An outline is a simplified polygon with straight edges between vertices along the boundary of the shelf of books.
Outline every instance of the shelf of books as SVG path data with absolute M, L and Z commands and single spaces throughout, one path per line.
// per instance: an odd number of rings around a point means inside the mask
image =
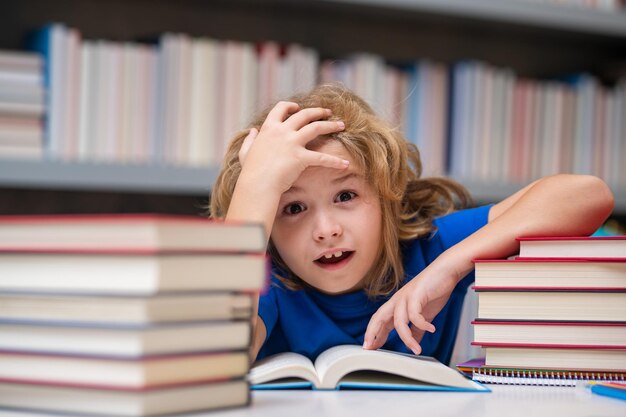
M 83 38 L 80 30 L 63 24 L 49 24 L 30 37 L 30 51 L 0 53 L 0 187 L 79 189 L 206 195 L 212 185 L 229 139 L 247 125 L 255 112 L 295 92 L 304 91 L 321 82 L 341 82 L 368 101 L 379 114 L 403 131 L 406 137 L 420 148 L 425 175 L 449 175 L 463 182 L 479 202 L 500 200 L 539 177 L 561 172 L 592 174 L 605 179 L 617 196 L 617 212 L 626 212 L 626 123 L 626 77 L 609 84 L 589 73 L 573 73 L 550 79 L 532 79 L 481 61 L 467 60 L 447 64 L 419 58 L 403 64 L 387 62 L 383 56 L 358 52 L 340 59 L 326 59 L 311 47 L 267 41 L 260 43 L 214 39 L 178 33 L 163 33 L 155 43 L 125 42 Z M 449 9 L 470 17 L 473 10 L 523 7 L 483 0 L 471 2 L 394 1 L 384 7 Z M 604 11 L 570 11 L 566 6 L 535 5 L 541 9 L 560 8 L 565 14 L 606 15 L 598 26 L 611 27 L 610 19 L 625 20 Z M 382 1 L 345 2 L 381 5 Z
M 514 23 L 549 29 L 560 29 L 584 33 L 613 36 L 622 38 L 626 37 L 626 14 L 622 13 L 624 5 L 618 0 L 613 0 L 585 2 L 578 0 L 554 0 L 536 1 L 528 0 L 508 1 L 486 0 L 336 0 L 332 2 L 364 6 L 383 7 L 387 9 L 393 8 L 404 11 L 428 12 L 507 23 Z

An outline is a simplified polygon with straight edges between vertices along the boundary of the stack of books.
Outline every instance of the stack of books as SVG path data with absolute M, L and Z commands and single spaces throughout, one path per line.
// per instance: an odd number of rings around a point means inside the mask
M 543 238 L 520 238 L 520 256 L 513 259 L 501 260 L 479 260 L 475 262 L 476 274 L 475 289 L 478 295 L 478 317 L 474 322 L 474 344 L 485 348 L 485 364 L 469 363 L 461 364 L 461 371 L 470 369 L 491 382 L 573 385 L 576 380 L 611 380 L 624 381 L 626 374 L 626 236 L 613 237 Z
M 158 215 L 58 215 L 54 216 L 0 216 L 0 406 L 60 412 L 138 416 L 196 411 L 247 405 L 250 398 L 247 380 L 253 297 L 265 284 L 268 270 L 263 226 L 255 224 L 227 224 L 194 217 Z
M 43 155 L 43 118 L 45 111 L 45 93 L 43 75 L 43 56 L 37 53 L 17 51 L 0 51 L 0 157 L 4 158 L 31 159 L 41 159 Z

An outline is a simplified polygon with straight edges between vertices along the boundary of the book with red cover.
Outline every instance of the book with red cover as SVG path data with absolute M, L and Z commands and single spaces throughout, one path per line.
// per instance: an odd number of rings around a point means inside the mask
M 582 290 L 626 290 L 626 259 L 616 258 L 574 258 L 570 259 L 558 258 L 519 258 L 515 259 L 474 260 L 476 289 L 497 288 L 521 289 Z
M 519 258 L 620 258 L 626 262 L 626 236 L 600 236 L 596 237 L 519 237 L 520 249 Z
M 574 290 L 570 291 L 556 290 L 540 290 L 501 288 L 501 289 L 474 287 L 478 294 L 478 318 L 486 320 L 556 321 L 626 322 L 626 291 L 606 291 Z
M 508 346 L 513 345 L 523 347 L 580 347 L 617 348 L 626 349 L 626 322 L 580 322 L 534 321 L 482 320 L 473 320 L 474 332 L 474 342 L 479 345 L 486 346 Z
M 3 407 L 51 412 L 70 413 L 80 415 L 86 414 L 136 416 L 147 416 L 212 410 L 247 405 L 251 401 L 249 385 L 244 378 L 231 380 L 192 384 L 184 384 L 166 387 L 143 389 L 101 389 L 65 384 L 46 384 L 35 381 L 20 383 L 8 381 L 0 381 L 0 395 Z
M 502 344 L 497 346 L 483 345 L 472 341 L 472 345 L 481 346 L 485 349 L 485 364 L 494 367 L 533 368 L 544 369 L 567 369 L 577 371 L 606 372 L 626 372 L 626 349 L 619 347 L 614 348 L 596 347 L 587 347 L 581 348 L 568 346 L 552 347 L 527 347 L 510 344 Z
M 107 252 L 90 249 L 37 251 L 33 250 L 7 251 L 0 249 L 0 291 L 54 294 L 140 296 L 171 293 L 186 293 L 196 291 L 258 291 L 264 287 L 268 277 L 269 263 L 265 253 L 206 252 L 164 252 L 150 253 L 132 250 Z
M 249 358 L 247 350 L 222 352 L 201 352 L 181 354 L 145 356 L 140 358 L 125 358 L 106 356 L 94 356 L 0 350 L 0 381 L 15 383 L 40 383 L 44 384 L 81 386 L 99 389 L 137 390 L 230 380 L 245 377 L 249 368 Z
M 261 224 L 224 222 L 200 217 L 177 215 L 147 214 L 83 214 L 79 215 L 28 215 L 0 216 L 0 250 L 35 250 L 39 251 L 58 250 L 132 251 L 139 252 L 180 251 L 246 252 L 261 252 L 265 250 L 266 240 L 264 228 Z

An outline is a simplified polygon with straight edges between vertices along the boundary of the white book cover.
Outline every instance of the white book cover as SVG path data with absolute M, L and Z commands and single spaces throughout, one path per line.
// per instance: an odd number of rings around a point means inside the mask
M 64 134 L 59 156 L 62 160 L 73 161 L 77 159 L 78 151 L 78 138 L 79 120 L 78 116 L 80 95 L 81 79 L 81 70 L 80 47 L 82 41 L 80 32 L 72 28 L 67 29 L 64 41 L 66 52 L 66 75 L 65 100 L 63 120 L 63 128 Z
M 575 118 L 576 120 L 576 128 L 574 148 L 573 168 L 575 173 L 587 174 L 591 173 L 592 165 L 592 149 L 593 127 L 593 111 L 597 86 L 596 80 L 587 75 L 580 75 L 576 85 L 577 101 Z
M 620 189 L 626 189 L 626 164 L 623 163 L 623 157 L 626 153 L 626 88 L 626 80 L 622 80 L 616 87 L 614 92 L 615 96 L 615 100 L 612 117 L 612 141 L 614 149 L 611 155 L 611 164 L 610 162 L 611 171 L 609 177 L 610 182 L 617 185 Z
M 16 71 L 20 73 L 25 73 L 40 74 L 44 66 L 44 60 L 41 54 L 37 52 L 9 50 L 0 50 L 0 72 L 10 71 Z
M 176 41 L 176 75 L 173 80 L 175 87 L 175 107 L 171 109 L 175 112 L 174 122 L 175 126 L 172 142 L 171 162 L 175 165 L 182 166 L 190 164 L 187 156 L 189 152 L 189 124 L 188 119 L 190 111 L 191 97 L 191 48 L 192 40 L 188 35 L 178 34 Z
M 516 76 L 512 70 L 508 69 L 503 72 L 504 82 L 503 91 L 504 89 L 503 98 L 502 127 L 502 142 L 501 153 L 503 157 L 500 162 L 498 168 L 498 174 L 501 181 L 506 182 L 511 182 L 510 167 L 508 163 L 514 156 L 512 154 L 514 130 L 513 124 L 514 110 L 514 92 Z
M 260 44 L 260 51 L 258 57 L 258 104 L 260 109 L 263 109 L 270 105 L 277 98 L 275 95 L 278 90 L 277 86 L 279 74 L 280 48 L 277 42 L 267 41 Z
M 531 149 L 530 166 L 530 174 L 529 179 L 532 180 L 539 178 L 541 175 L 541 157 L 544 132 L 544 121 L 546 117 L 546 100 L 547 92 L 543 83 L 539 81 L 535 81 L 535 91 L 533 105 L 533 117 Z
M 64 26 L 59 24 L 54 24 L 51 28 L 50 43 L 50 53 L 48 65 L 49 77 L 50 82 L 49 87 L 49 97 L 46 130 L 46 154 L 50 157 L 54 159 L 58 158 L 63 136 L 63 119 L 66 87 L 66 53 L 64 40 L 68 29 Z
M 77 161 L 85 161 L 91 158 L 90 148 L 91 138 L 93 134 L 94 105 L 95 95 L 95 72 L 97 68 L 95 64 L 96 44 L 92 41 L 86 40 L 81 44 L 79 53 L 80 69 L 80 89 L 78 111 Z
M 250 123 L 254 114 L 259 110 L 256 105 L 258 98 L 258 60 L 255 46 L 251 43 L 241 43 L 241 62 L 239 98 L 238 117 L 235 129 L 230 133 L 232 134 L 247 127 Z
M 145 111 L 142 113 L 141 134 L 142 140 L 138 147 L 138 151 L 137 158 L 140 163 L 155 163 L 155 153 L 157 137 L 156 133 L 158 112 L 160 107 L 158 102 L 159 96 L 159 56 L 158 47 L 148 46 L 142 47 L 141 74 L 143 97 L 143 103 L 142 107 Z
M 216 163 L 215 152 L 215 145 L 216 136 L 212 130 L 216 123 L 217 110 L 218 57 L 217 53 L 218 41 L 210 38 L 200 38 L 192 40 L 191 53 L 191 102 L 189 115 L 190 137 L 187 159 L 191 166 L 209 166 Z
M 468 63 L 462 62 L 454 65 L 452 69 L 452 90 L 451 117 L 450 145 L 451 149 L 450 174 L 459 179 L 464 178 L 466 174 L 463 169 L 465 156 L 465 140 L 467 132 L 465 121 L 465 113 L 469 110 L 467 109 L 468 85 Z

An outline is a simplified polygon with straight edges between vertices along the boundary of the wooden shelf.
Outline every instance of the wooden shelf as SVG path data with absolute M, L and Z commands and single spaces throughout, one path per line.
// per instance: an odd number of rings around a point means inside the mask
M 419 12 L 429 12 L 445 15 L 507 23 L 514 23 L 529 26 L 548 29 L 557 29 L 589 34 L 602 35 L 626 39 L 626 13 L 600 10 L 525 0 L 506 1 L 500 0 L 317 0 L 325 2 L 331 2 Z
M 57 161 L 21 161 L 0 159 L 0 188 L 54 189 L 63 190 L 106 191 L 174 194 L 196 196 L 208 196 L 218 173 L 218 167 L 196 168 L 141 165 L 130 165 L 106 163 L 69 163 Z M 454 178 L 469 189 L 476 202 L 481 203 L 497 202 L 523 188 L 527 183 L 486 183 L 458 178 Z M 626 214 L 626 190 L 616 188 L 612 188 L 616 200 L 615 213 Z
M 35 188 L 69 190 L 136 192 L 141 193 L 156 193 L 207 196 L 218 173 L 218 168 L 191 168 L 143 165 L 131 165 L 107 163 L 67 163 L 55 161 L 30 161 L 0 160 L 0 187 L 9 188 Z

